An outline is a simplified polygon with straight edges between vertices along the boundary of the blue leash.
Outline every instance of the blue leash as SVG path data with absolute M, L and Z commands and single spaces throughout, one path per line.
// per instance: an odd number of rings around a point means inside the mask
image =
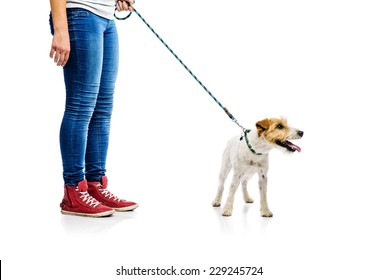
M 254 154 L 259 155 L 263 155 L 260 153 L 258 153 L 253 149 L 248 140 L 247 135 L 250 131 L 249 129 L 245 129 L 242 125 L 240 125 L 235 117 L 230 113 L 228 109 L 221 104 L 217 99 L 207 88 L 187 66 L 177 55 L 168 45 L 157 33 L 147 22 L 133 6 L 133 10 L 138 16 L 152 32 L 163 44 L 180 63 L 189 73 L 199 84 L 210 96 L 224 111 L 232 121 L 242 129 L 243 133 L 240 139 L 241 141 L 244 137 L 245 139 L 248 147 Z M 131 16 L 132 12 L 128 12 L 130 13 L 126 16 L 124 17 L 119 17 L 115 14 L 117 10 L 115 10 L 114 15 L 115 18 L 119 20 L 125 20 L 129 18 Z

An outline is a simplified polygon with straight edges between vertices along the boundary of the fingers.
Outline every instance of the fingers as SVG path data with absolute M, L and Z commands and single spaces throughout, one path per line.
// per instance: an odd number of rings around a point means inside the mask
M 118 12 L 125 11 L 129 11 L 129 7 L 127 3 L 124 1 L 118 1 L 117 6 L 117 10 Z
M 125 11 L 127 11 L 132 12 L 133 10 L 134 1 L 132 0 L 119 0 L 118 2 L 117 0 L 117 4 L 116 8 L 118 12 Z
M 54 57 L 55 49 L 52 47 L 51 46 L 50 55 L 49 53 L 50 58 L 53 58 Z
M 134 1 L 132 0 L 126 0 L 129 4 L 128 9 L 131 13 L 133 10 Z
M 116 6 L 116 10 L 119 12 L 123 11 L 122 10 L 122 2 L 120 1 L 118 1 Z
M 60 32 L 55 34 L 53 38 L 49 55 L 54 61 L 57 65 L 58 66 L 62 66 L 63 68 L 66 64 L 69 58 L 70 50 L 70 42 L 69 35 L 68 31 L 66 32 Z
M 69 50 L 61 50 L 57 49 L 54 47 L 52 47 L 50 51 L 50 58 L 52 58 L 54 62 L 58 66 L 62 66 L 63 68 L 66 64 L 69 58 Z
M 60 52 L 62 53 L 55 53 L 55 55 L 54 62 L 58 65 L 56 66 L 60 66 L 64 67 L 65 66 L 67 62 L 69 57 L 69 53 L 65 52 Z

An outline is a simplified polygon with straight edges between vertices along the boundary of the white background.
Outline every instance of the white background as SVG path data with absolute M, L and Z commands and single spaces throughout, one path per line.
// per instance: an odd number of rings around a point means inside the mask
M 212 208 L 211 203 L 215 195 L 222 151 L 228 138 L 240 133 L 238 129 L 179 64 L 135 14 L 127 22 L 117 22 L 120 39 L 121 54 L 108 162 L 109 189 L 118 195 L 138 202 L 140 206 L 134 213 L 118 213 L 111 218 L 96 219 L 62 216 L 58 207 L 64 193 L 58 138 L 65 97 L 62 71 L 48 57 L 51 41 L 48 23 L 49 1 L 6 2 L 1 11 L 0 155 L 1 203 L 0 257 L 4 279 L 123 279 L 114 272 L 121 266 L 196 268 L 208 271 L 197 277 L 174 277 L 178 279 L 248 279 L 240 276 L 209 277 L 210 266 L 262 266 L 264 274 L 251 279 L 378 279 L 377 262 L 377 148 L 378 124 L 375 97 L 378 90 L 378 4 L 374 1 L 225 1 L 205 0 L 197 2 L 170 0 L 160 1 L 140 0 L 135 7 L 214 94 L 244 126 L 253 128 L 255 122 L 266 117 L 286 116 L 292 125 L 305 131 L 304 138 L 296 142 L 304 151 L 289 156 L 277 151 L 271 153 L 268 199 L 274 218 L 260 218 L 257 179 L 250 180 L 250 192 L 256 203 L 245 206 L 240 191 L 236 197 L 233 217 L 221 218 L 221 210 Z M 170 279 L 166 277 L 129 277 L 129 279 Z

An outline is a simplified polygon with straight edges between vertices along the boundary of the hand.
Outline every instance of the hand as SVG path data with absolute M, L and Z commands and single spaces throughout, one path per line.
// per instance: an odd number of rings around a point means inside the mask
M 118 12 L 125 11 L 127 11 L 132 12 L 133 8 L 134 1 L 132 0 L 117 0 L 116 8 Z
M 68 60 L 70 52 L 70 41 L 68 31 L 64 31 L 66 32 L 56 32 L 54 35 L 50 52 L 50 58 L 54 58 L 54 63 L 56 63 L 58 67 L 59 66 L 60 66 L 64 67 L 66 64 Z

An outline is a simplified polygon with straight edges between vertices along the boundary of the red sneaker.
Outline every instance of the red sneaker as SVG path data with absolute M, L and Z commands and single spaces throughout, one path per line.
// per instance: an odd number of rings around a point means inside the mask
M 113 194 L 109 192 L 107 188 L 108 182 L 107 176 L 103 176 L 101 182 L 88 182 L 88 190 L 89 194 L 104 205 L 105 205 L 112 208 L 117 211 L 131 211 L 137 208 L 138 204 L 134 202 L 124 200 L 119 198 Z
M 87 181 L 83 180 L 79 182 L 77 187 L 73 186 L 64 186 L 64 197 L 60 205 L 62 214 L 67 214 L 72 215 L 92 217 L 101 217 L 108 216 L 112 215 L 115 211 L 111 208 L 103 205 L 94 198 L 87 192 L 88 188 Z

